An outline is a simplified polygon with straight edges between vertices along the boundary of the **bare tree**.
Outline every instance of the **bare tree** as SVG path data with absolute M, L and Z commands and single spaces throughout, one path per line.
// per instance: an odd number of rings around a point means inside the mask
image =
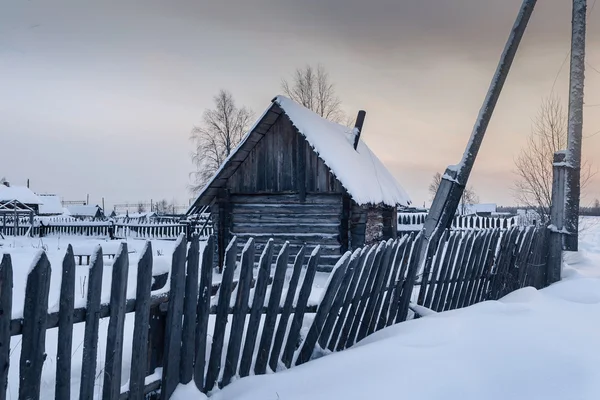
M 146 210 L 145 205 L 144 203 L 140 201 L 137 206 L 137 212 L 140 213 L 140 214 L 145 212 Z
M 345 114 L 341 108 L 341 102 L 336 93 L 334 84 L 330 80 L 329 74 L 321 64 L 315 67 L 308 65 L 302 68 L 297 68 L 292 76 L 291 80 L 282 79 L 281 86 L 285 94 L 293 100 L 305 107 L 310 109 L 325 118 L 335 122 L 344 123 L 346 118 Z
M 169 205 L 167 200 L 166 199 L 162 199 L 162 200 L 156 202 L 155 205 L 155 212 L 157 212 L 159 214 L 164 214 L 168 213 L 169 209 Z
M 195 170 L 192 174 L 194 183 L 191 188 L 194 193 L 203 188 L 206 183 L 213 175 L 232 151 L 239 143 L 248 129 L 252 121 L 253 115 L 251 111 L 245 107 L 238 107 L 231 93 L 225 90 L 221 90 L 214 98 L 215 108 L 205 110 L 203 115 L 202 124 L 193 128 L 191 138 L 194 144 L 194 151 L 192 155 L 192 160 L 195 166 Z
M 465 188 L 461 197 L 458 211 L 461 215 L 465 215 L 467 213 L 469 205 L 475 204 L 479 203 L 479 199 L 474 190 L 472 186 Z M 433 177 L 428 189 L 433 200 L 441 183 L 442 176 L 438 171 Z
M 537 115 L 533 121 L 533 125 L 526 145 L 515 160 L 515 173 L 517 178 L 514 184 L 514 196 L 518 203 L 535 209 L 540 215 L 544 221 L 549 221 L 550 210 L 552 197 L 553 159 L 554 153 L 567 148 L 568 128 L 567 113 L 558 97 L 551 96 L 543 100 Z M 589 163 L 584 160 L 581 169 L 581 187 L 583 191 L 593 174 Z

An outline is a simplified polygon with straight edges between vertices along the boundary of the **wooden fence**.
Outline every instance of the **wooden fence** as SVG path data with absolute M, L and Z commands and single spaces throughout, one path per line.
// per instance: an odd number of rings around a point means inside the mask
M 205 238 L 213 234 L 213 228 L 211 223 L 198 222 L 137 222 L 89 221 L 72 221 L 63 219 L 55 220 L 36 220 L 33 226 L 25 220 L 0 226 L 0 234 L 7 236 L 80 236 L 97 237 L 123 239 L 127 238 L 175 240 L 181 234 L 191 235 L 195 233 Z
M 169 398 L 178 384 L 193 382 L 204 393 L 229 384 L 233 378 L 282 370 L 304 363 L 328 350 L 335 351 L 346 349 L 375 331 L 413 317 L 410 304 L 415 303 L 440 311 L 466 306 L 482 300 L 499 298 L 510 291 L 529 284 L 538 287 L 545 286 L 546 230 L 516 227 L 506 230 L 452 231 L 433 236 L 423 266 L 418 261 L 423 242 L 420 234 L 411 234 L 344 254 L 334 268 L 319 301 L 313 305 L 310 300 L 320 255 L 319 246 L 306 258 L 304 247 L 296 255 L 292 266 L 288 265 L 290 246 L 284 243 L 272 266 L 274 243 L 269 240 L 256 266 L 254 239 L 249 239 L 239 255 L 235 237 L 228 247 L 218 292 L 212 297 L 214 240 L 211 236 L 201 255 L 197 235 L 188 245 L 182 235 L 173 253 L 171 270 L 164 288 L 152 287 L 152 251 L 150 242 L 146 246 L 137 265 L 136 298 L 126 299 L 129 263 L 127 245 L 123 243 L 113 265 L 109 304 L 101 304 L 103 265 L 102 249 L 97 250 L 90 266 L 86 308 L 74 309 L 75 261 L 70 246 L 63 261 L 59 312 L 48 313 L 48 296 L 51 265 L 43 252 L 27 278 L 23 317 L 11 320 L 12 290 L 12 265 L 9 255 L 3 256 L 0 271 L 0 344 L 8 343 L 11 336 L 21 335 L 19 398 L 39 398 L 41 375 L 46 353 L 45 330 L 58 327 L 55 399 L 71 397 L 71 355 L 74 323 L 85 323 L 85 329 L 79 398 L 91 400 L 95 386 L 102 385 L 102 399 Z M 109 318 L 104 373 L 97 376 L 98 330 L 100 318 Z M 0 399 L 6 398 L 10 346 L 0 346 Z M 129 387 L 122 387 L 121 375 L 124 342 L 132 339 Z M 133 334 L 124 337 L 124 321 L 126 313 L 136 313 Z M 307 313 L 314 314 L 305 336 L 301 332 Z
M 466 216 L 456 216 L 452 222 L 452 229 L 490 229 L 494 228 L 501 229 L 509 229 L 515 226 L 526 226 L 531 225 L 531 221 L 520 216 L 500 217 L 494 217 L 471 215 Z M 398 231 L 403 232 L 409 231 L 412 232 L 417 232 L 421 230 L 428 213 L 402 213 L 398 212 Z

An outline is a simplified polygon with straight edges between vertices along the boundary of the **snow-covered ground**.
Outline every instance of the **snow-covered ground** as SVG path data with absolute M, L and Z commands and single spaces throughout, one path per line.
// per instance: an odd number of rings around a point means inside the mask
M 484 302 L 468 308 L 433 315 L 393 326 L 370 336 L 352 348 L 277 374 L 248 377 L 237 381 L 211 396 L 211 400 L 240 400 L 397 399 L 503 399 L 600 399 L 600 218 L 584 218 L 579 252 L 565 255 L 565 280 L 540 291 L 530 288 L 519 290 L 498 301 Z M 180 387 L 177 399 L 204 398 L 190 387 Z

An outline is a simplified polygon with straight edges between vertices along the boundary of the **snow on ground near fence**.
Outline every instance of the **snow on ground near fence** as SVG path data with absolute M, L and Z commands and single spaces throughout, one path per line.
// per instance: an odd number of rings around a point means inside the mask
M 600 218 L 584 218 L 579 252 L 566 254 L 565 280 L 540 291 L 530 288 L 521 289 L 498 301 L 485 302 L 463 309 L 433 315 L 393 326 L 372 335 L 351 349 L 324 357 L 285 372 L 241 379 L 212 396 L 210 400 L 283 399 L 287 400 L 352 399 L 394 399 L 398 398 L 421 399 L 501 400 L 510 399 L 600 399 L 600 235 Z M 192 398 L 191 392 L 181 389 L 188 399 Z

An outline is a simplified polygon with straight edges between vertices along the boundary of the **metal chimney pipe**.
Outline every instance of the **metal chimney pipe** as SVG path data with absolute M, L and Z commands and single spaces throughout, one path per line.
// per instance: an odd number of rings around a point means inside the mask
M 361 109 L 358 113 L 357 118 L 355 124 L 355 128 L 357 131 L 355 138 L 353 147 L 356 151 L 358 145 L 362 130 L 364 122 L 366 115 L 366 111 L 362 110 Z

